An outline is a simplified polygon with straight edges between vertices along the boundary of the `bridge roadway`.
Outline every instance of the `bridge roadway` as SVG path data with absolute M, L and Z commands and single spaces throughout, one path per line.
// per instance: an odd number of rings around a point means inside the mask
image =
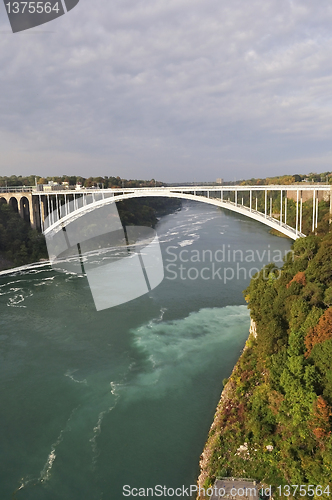
M 265 224 L 293 239 L 306 236 L 302 232 L 302 205 L 308 198 L 313 198 L 312 227 L 313 232 L 318 224 L 318 200 L 330 201 L 330 213 L 332 213 L 332 205 L 331 186 L 319 184 L 307 185 L 295 184 L 291 185 L 223 186 L 188 186 L 110 189 L 88 189 L 72 190 L 64 189 L 39 191 L 32 187 L 10 188 L 0 188 L 0 202 L 10 203 L 32 226 L 37 228 L 45 234 L 64 226 L 83 214 L 103 205 L 131 198 L 148 197 L 165 197 L 186 199 L 206 203 L 233 211 Z M 296 223 L 294 228 L 287 224 L 287 200 L 290 198 L 296 201 Z M 258 211 L 257 192 L 265 192 L 264 212 Z M 272 192 L 280 191 L 280 203 L 279 207 L 273 206 Z M 249 199 L 247 205 L 243 202 L 243 193 L 249 193 Z

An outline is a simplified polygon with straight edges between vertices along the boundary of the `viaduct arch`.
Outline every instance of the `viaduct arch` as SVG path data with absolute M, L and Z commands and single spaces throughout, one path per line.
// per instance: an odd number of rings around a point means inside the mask
M 21 217 L 29 223 L 30 223 L 31 227 L 36 229 L 40 229 L 40 219 L 38 215 L 39 214 L 38 201 L 32 194 L 31 192 L 2 192 L 0 195 L 0 204 L 5 203 L 9 204 L 13 208 L 15 212 L 19 213 Z

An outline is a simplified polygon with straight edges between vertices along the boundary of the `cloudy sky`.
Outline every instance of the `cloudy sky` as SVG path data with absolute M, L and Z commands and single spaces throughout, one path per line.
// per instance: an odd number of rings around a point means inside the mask
M 0 175 L 22 174 L 57 175 L 118 175 L 125 178 L 155 178 L 166 181 L 213 180 L 220 176 L 227 180 L 274 175 L 332 170 L 332 3 L 325 0 L 128 0 L 80 0 L 79 4 L 69 13 L 49 23 L 25 32 L 12 34 L 4 5 L 0 3 Z

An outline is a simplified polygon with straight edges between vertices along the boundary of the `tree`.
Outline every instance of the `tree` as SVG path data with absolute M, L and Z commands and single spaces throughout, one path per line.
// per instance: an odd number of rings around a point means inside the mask
M 331 435 L 330 417 L 332 416 L 331 409 L 327 403 L 322 396 L 318 396 L 315 402 L 314 400 L 312 415 L 309 425 L 317 440 L 321 440 Z
M 306 357 L 309 357 L 313 348 L 316 344 L 323 343 L 323 342 L 332 338 L 332 307 L 329 307 L 321 317 L 316 327 L 310 329 L 305 338 L 305 345 L 307 350 L 305 354 Z

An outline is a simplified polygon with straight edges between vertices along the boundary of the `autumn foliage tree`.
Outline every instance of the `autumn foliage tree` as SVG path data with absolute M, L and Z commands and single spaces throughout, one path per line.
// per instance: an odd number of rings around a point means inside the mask
M 310 421 L 309 425 L 313 433 L 317 440 L 321 440 L 326 437 L 330 436 L 331 432 L 330 427 L 330 418 L 332 414 L 330 406 L 329 406 L 322 396 L 318 396 L 317 400 L 313 403 L 313 415 Z
M 304 272 L 298 272 L 290 281 L 286 286 L 287 290 L 293 282 L 295 282 L 304 286 L 306 285 L 306 281 L 305 274 Z
M 323 343 L 323 342 L 332 338 L 332 307 L 329 307 L 321 317 L 317 325 L 309 330 L 305 338 L 305 345 L 307 350 L 305 354 L 306 357 L 309 357 L 313 348 L 316 344 Z

